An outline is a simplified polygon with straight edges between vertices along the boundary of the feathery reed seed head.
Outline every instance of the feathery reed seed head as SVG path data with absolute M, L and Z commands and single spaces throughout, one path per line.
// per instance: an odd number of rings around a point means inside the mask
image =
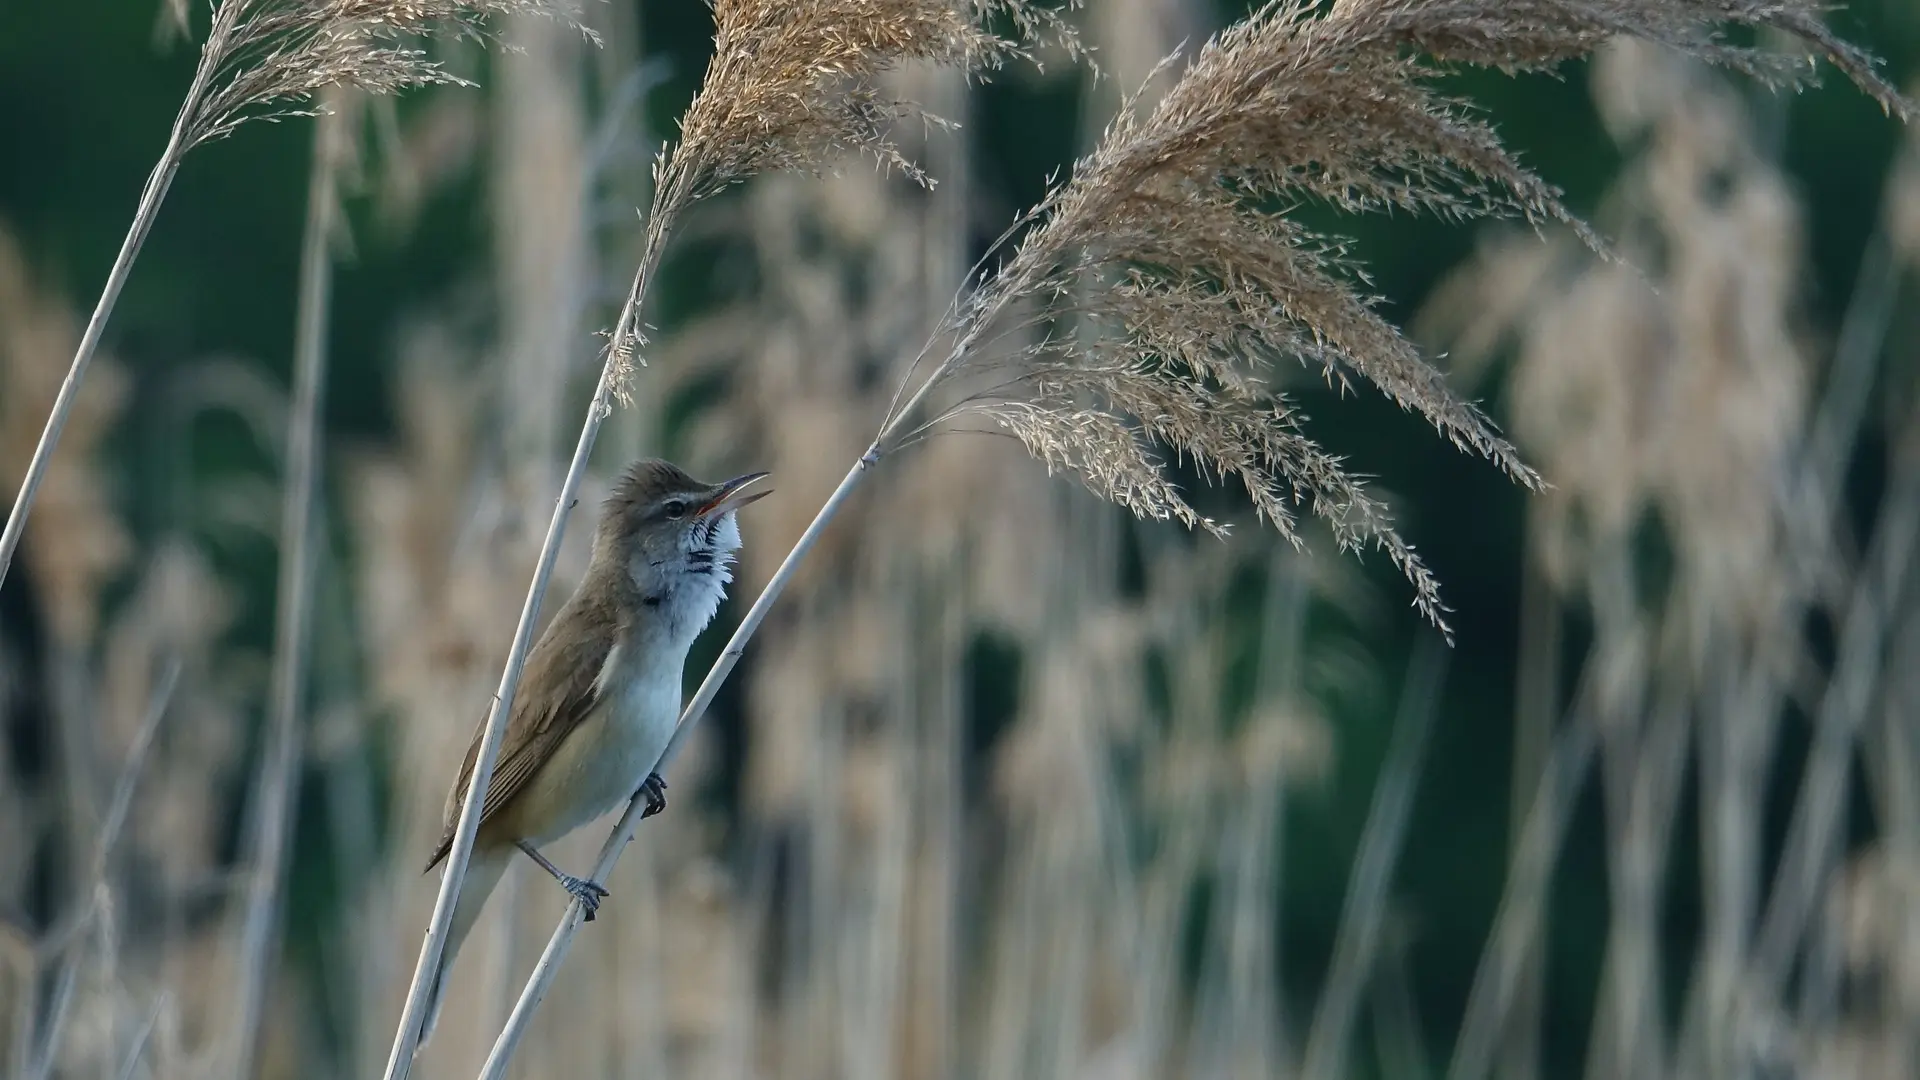
M 377 94 L 392 93 L 427 85 L 464 83 L 416 44 L 426 38 L 495 42 L 489 23 L 505 16 L 534 15 L 556 19 L 597 41 L 592 31 L 581 25 L 566 0 L 223 0 L 215 10 L 201 64 L 212 76 L 186 127 L 188 146 L 224 137 L 249 119 L 277 119 L 314 113 L 314 95 L 327 86 L 346 85 Z
M 1341 548 L 1380 547 L 1415 587 L 1415 606 L 1444 631 L 1438 585 L 1358 478 L 1299 431 L 1296 411 L 1267 385 L 1274 362 L 1294 358 L 1344 391 L 1358 377 L 1425 418 L 1454 445 L 1483 455 L 1530 489 L 1542 482 L 1475 406 L 1461 399 L 1364 292 L 1368 280 L 1339 237 L 1319 236 L 1287 216 L 1286 208 L 1315 199 L 1347 212 L 1406 209 L 1458 220 L 1505 218 L 1565 226 L 1596 251 L 1605 245 L 1563 205 L 1558 191 L 1516 161 L 1487 122 L 1429 82 L 1447 66 L 1465 64 L 1518 72 L 1547 70 L 1621 34 L 1642 38 L 1783 87 L 1811 78 L 1804 60 L 1727 43 L 1720 26 L 1770 27 L 1793 35 L 1843 71 L 1889 112 L 1906 119 L 1914 107 L 1874 74 L 1870 57 L 1829 34 L 1814 3 L 1730 0 L 1341 0 L 1330 7 L 1304 0 L 1274 0 L 1205 45 L 1155 106 L 1125 108 L 1095 149 L 1018 224 L 1028 229 L 1007 261 L 959 305 L 947 329 L 956 343 L 921 391 L 964 370 L 998 375 L 991 390 L 970 393 L 932 423 L 975 411 L 992 419 L 1050 467 L 1075 472 L 1094 492 L 1139 514 L 1217 531 L 1165 477 L 1162 448 L 1244 486 L 1259 516 L 1297 544 L 1295 509 L 1302 504 L 1331 527 Z M 888 429 L 898 442 L 926 432 L 894 416 Z
M 763 171 L 815 168 L 846 151 L 864 152 L 922 182 L 932 182 L 888 140 L 887 126 L 902 116 L 921 116 L 936 124 L 945 123 L 906 102 L 890 100 L 878 83 L 883 73 L 915 60 L 977 72 L 994 69 L 1014 55 L 1028 55 L 1038 42 L 1000 36 L 985 28 L 988 21 L 1004 14 L 1023 29 L 1054 29 L 1057 37 L 1072 42 L 1071 30 L 1052 13 L 1034 10 L 1024 0 L 719 0 L 715 5 L 715 55 L 700 90 L 681 121 L 681 146 L 673 158 L 686 172 L 693 198 Z
M 1036 60 L 1040 48 L 1054 44 L 1079 57 L 1078 38 L 1059 10 L 1038 8 L 1028 0 L 719 0 L 715 4 L 715 52 L 698 91 L 680 121 L 680 141 L 662 148 L 654 167 L 654 194 L 643 261 L 610 344 L 615 394 L 625 400 L 635 361 L 646 340 L 638 316 L 639 303 L 674 220 L 689 206 L 755 174 L 783 170 L 812 171 L 849 152 L 863 153 L 929 187 L 934 182 L 893 143 L 888 133 L 894 121 L 917 117 L 929 125 L 946 126 L 946 121 L 882 91 L 881 76 L 915 60 L 959 68 L 971 75 L 984 75 L 1016 57 Z M 1006 36 L 988 28 L 993 22 L 1013 27 Z

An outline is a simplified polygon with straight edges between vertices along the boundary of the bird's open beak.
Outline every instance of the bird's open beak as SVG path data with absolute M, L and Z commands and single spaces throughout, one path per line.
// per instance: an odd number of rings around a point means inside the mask
M 718 493 L 696 511 L 695 516 L 702 519 L 737 510 L 771 493 L 771 487 L 748 493 L 747 489 L 769 476 L 769 472 L 761 471 L 740 476 L 720 484 Z

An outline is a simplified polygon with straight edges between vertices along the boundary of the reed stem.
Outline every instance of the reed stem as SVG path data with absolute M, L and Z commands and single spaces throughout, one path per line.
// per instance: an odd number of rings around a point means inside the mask
M 102 338 L 107 323 L 191 142 L 188 126 L 205 97 L 218 60 L 214 37 L 208 38 L 193 80 L 176 117 L 165 149 L 145 183 L 134 216 L 51 409 L 0 538 L 0 583 L 4 581 L 23 536 L 30 511 L 61 435 L 77 401 L 80 386 Z
M 303 745 L 301 726 L 313 593 L 314 503 L 317 493 L 332 281 L 331 238 L 337 223 L 336 177 L 346 138 L 347 115 L 335 93 L 334 106 L 317 119 L 302 247 L 294 356 L 294 383 L 286 460 L 287 478 L 283 492 L 274 658 L 271 679 L 272 711 L 254 807 L 258 829 L 239 948 L 239 967 L 236 999 L 239 1011 L 233 1075 L 240 1080 L 253 1074 L 266 987 L 272 972 Z

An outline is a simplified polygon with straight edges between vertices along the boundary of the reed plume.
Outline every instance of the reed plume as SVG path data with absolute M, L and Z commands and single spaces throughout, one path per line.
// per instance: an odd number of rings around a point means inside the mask
M 679 143 L 663 147 L 654 165 L 654 191 L 641 262 L 612 338 L 616 395 L 626 396 L 634 358 L 646 343 L 637 320 L 648 283 L 680 214 L 694 203 L 760 173 L 779 170 L 814 171 L 856 152 L 931 187 L 934 180 L 894 144 L 888 132 L 898 120 L 909 118 L 944 127 L 948 121 L 883 91 L 881 77 L 912 61 L 948 66 L 983 75 L 1018 57 L 1036 60 L 1041 46 L 1056 45 L 1070 57 L 1082 56 L 1076 33 L 1058 12 L 1017 0 L 722 0 L 715 4 L 715 54 L 700 89 L 681 118 Z M 1012 24 L 1013 34 L 999 34 L 988 28 L 995 21 Z
M 1298 546 L 1295 515 L 1303 504 L 1330 527 L 1340 548 L 1379 547 L 1414 586 L 1416 607 L 1445 631 L 1438 584 L 1358 477 L 1301 431 L 1299 411 L 1272 387 L 1276 364 L 1293 359 L 1344 392 L 1361 379 L 1420 416 L 1457 447 L 1481 454 L 1529 489 L 1542 481 L 1484 416 L 1378 311 L 1343 237 L 1317 234 L 1287 214 L 1292 206 L 1315 201 L 1349 212 L 1407 210 L 1455 219 L 1518 218 L 1537 228 L 1559 224 L 1601 252 L 1607 245 L 1564 206 L 1558 191 L 1518 162 L 1467 102 L 1438 92 L 1428 80 L 1455 66 L 1488 66 L 1511 72 L 1545 71 L 1622 33 L 1645 39 L 1784 87 L 1810 79 L 1804 59 L 1730 45 L 1718 25 L 1766 26 L 1793 34 L 1903 120 L 1913 107 L 1875 74 L 1870 57 L 1830 35 L 1809 4 L 1561 0 L 1539 2 L 1344 0 L 1322 15 L 1309 2 L 1271 2 L 1207 44 L 1152 110 L 1126 109 L 1090 155 L 1027 216 L 1031 226 L 1000 270 L 958 301 L 944 333 L 954 344 L 904 406 L 888 416 L 878 447 L 889 450 L 943 421 L 972 413 L 991 419 L 1049 467 L 1074 472 L 1092 491 L 1141 515 L 1219 531 L 1224 527 L 1196 512 L 1165 472 L 1164 450 L 1242 485 L 1257 515 Z M 912 406 L 964 373 L 990 386 L 963 393 L 930 421 L 910 425 Z M 1066 323 L 1076 331 L 1039 333 Z
M 185 154 L 195 147 L 227 135 L 249 120 L 312 115 L 319 90 L 336 85 L 382 95 L 434 84 L 465 83 L 422 49 L 420 42 L 434 38 L 491 41 L 490 20 L 513 13 L 542 14 L 579 26 L 563 0 L 219 0 L 192 80 L 175 119 L 169 141 L 144 186 L 135 215 L 60 389 L 0 539 L 0 579 L 4 579 L 22 535 L 33 501 L 107 321 Z

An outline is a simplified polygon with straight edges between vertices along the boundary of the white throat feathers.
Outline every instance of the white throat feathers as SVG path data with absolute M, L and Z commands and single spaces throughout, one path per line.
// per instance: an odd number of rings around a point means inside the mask
M 742 543 L 735 512 L 730 511 L 690 526 L 682 533 L 678 549 L 662 558 L 636 552 L 627 570 L 640 595 L 642 608 L 656 617 L 648 636 L 658 635 L 658 643 L 677 650 L 685 650 L 713 619 L 730 583 L 733 560 Z

